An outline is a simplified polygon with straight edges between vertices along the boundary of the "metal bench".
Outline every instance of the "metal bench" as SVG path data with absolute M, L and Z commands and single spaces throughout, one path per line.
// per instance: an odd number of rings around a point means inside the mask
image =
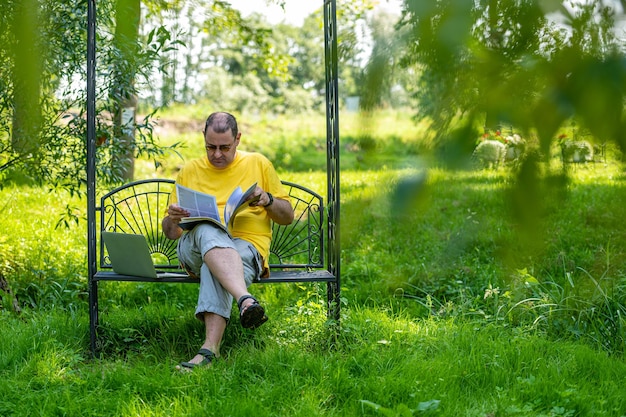
M 257 283 L 300 282 L 327 282 L 328 312 L 329 318 L 339 319 L 338 293 L 339 289 L 337 277 L 329 271 L 325 247 L 327 236 L 323 198 L 313 191 L 297 184 L 283 181 L 292 201 L 296 218 L 291 225 L 273 224 L 273 235 L 270 251 L 270 277 L 258 280 Z M 174 187 L 174 181 L 167 179 L 150 179 L 132 182 L 118 187 L 101 197 L 100 206 L 94 208 L 98 213 L 99 232 L 107 231 L 145 235 L 156 269 L 181 272 L 176 252 L 176 241 L 166 238 L 161 230 L 161 221 L 168 205 L 169 196 Z M 98 268 L 91 281 L 90 316 L 91 349 L 98 350 L 97 329 L 99 321 L 98 312 L 98 282 L 105 281 L 189 283 L 196 283 L 200 281 L 185 275 L 179 277 L 149 278 L 117 274 L 113 270 L 108 258 L 104 244 L 98 232 L 97 240 Z
M 340 217 L 340 166 L 338 69 L 337 25 L 336 0 L 323 0 L 324 33 L 325 92 L 326 114 L 327 192 L 326 196 L 327 212 L 326 214 L 320 197 L 318 206 L 320 235 L 303 232 L 311 243 L 305 246 L 308 250 L 293 256 L 296 262 L 286 258 L 278 249 L 274 251 L 276 257 L 271 260 L 274 266 L 272 276 L 269 280 L 262 282 L 291 282 L 326 281 L 328 288 L 328 315 L 339 321 L 340 270 L 341 270 L 339 225 Z M 87 243 L 91 346 L 92 353 L 96 354 L 96 347 L 98 319 L 98 285 L 100 281 L 122 279 L 109 274 L 111 270 L 104 261 L 97 262 L 102 258 L 102 244 L 99 240 L 96 214 L 98 210 L 103 211 L 110 210 L 105 199 L 115 194 L 116 189 L 103 198 L 100 208 L 96 207 L 96 186 L 97 182 L 96 165 L 96 0 L 87 0 L 87 69 L 86 98 L 87 149 L 86 168 L 87 202 Z M 289 226 L 275 228 L 274 235 L 277 241 L 290 242 L 292 236 L 300 236 L 295 228 L 290 231 Z M 309 215 L 313 214 L 315 219 L 315 209 L 300 211 L 304 214 L 296 224 L 307 220 Z M 293 191 L 298 190 L 318 198 L 315 194 L 294 184 Z M 151 225 L 148 230 L 158 239 L 158 230 Z M 281 250 L 291 245 L 275 243 Z M 317 261 L 300 261 L 303 256 Z M 101 222 L 101 231 L 109 223 Z M 170 181 L 147 181 L 154 184 Z M 117 191 L 126 190 L 130 186 L 120 187 Z M 156 212 L 148 209 L 148 213 L 160 213 L 155 207 Z M 278 237 L 284 233 L 287 238 Z M 290 262 L 300 266 L 293 267 Z M 100 218 L 106 220 L 106 214 Z M 303 202 L 310 201 L 305 198 Z

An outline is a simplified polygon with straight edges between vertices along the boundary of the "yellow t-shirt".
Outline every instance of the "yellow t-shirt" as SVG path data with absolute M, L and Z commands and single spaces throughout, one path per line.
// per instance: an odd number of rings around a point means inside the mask
M 271 162 L 262 154 L 238 150 L 232 163 L 222 169 L 215 168 L 206 157 L 195 159 L 189 162 L 182 168 L 177 177 L 176 182 L 186 187 L 215 196 L 222 221 L 224 208 L 230 194 L 239 186 L 244 191 L 255 183 L 265 191 L 270 193 L 276 198 L 290 200 Z M 264 207 L 248 207 L 237 214 L 233 230 L 229 231 L 233 237 L 241 238 L 253 244 L 264 259 L 264 267 L 268 268 L 269 251 L 272 233 L 271 226 L 271 221 Z M 170 203 L 177 203 L 177 198 L 175 190 L 170 197 Z

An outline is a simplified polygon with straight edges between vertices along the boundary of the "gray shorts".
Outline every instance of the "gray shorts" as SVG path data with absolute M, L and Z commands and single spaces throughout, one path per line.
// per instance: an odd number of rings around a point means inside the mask
M 197 306 L 195 313 L 198 319 L 203 320 L 203 312 L 215 313 L 227 319 L 230 317 L 233 302 L 233 298 L 212 275 L 203 259 L 204 254 L 212 248 L 233 248 L 238 252 L 242 260 L 244 272 L 244 280 L 247 287 L 260 276 L 262 269 L 261 256 L 253 245 L 245 240 L 237 238 L 232 238 L 224 231 L 218 227 L 209 223 L 204 223 L 196 226 L 193 230 L 183 233 L 178 243 L 178 253 L 179 259 L 190 273 L 200 277 L 200 286 Z

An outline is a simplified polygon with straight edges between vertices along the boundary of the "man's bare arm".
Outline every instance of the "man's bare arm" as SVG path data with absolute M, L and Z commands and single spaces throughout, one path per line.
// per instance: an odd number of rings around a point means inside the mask
M 291 224 L 294 218 L 294 214 L 293 209 L 289 201 L 274 197 L 259 187 L 257 187 L 250 199 L 253 200 L 258 196 L 259 197 L 257 201 L 249 204 L 253 206 L 265 207 L 270 218 L 275 222 L 282 225 L 286 225 Z
M 277 198 L 273 198 L 273 203 L 265 208 L 270 218 L 275 222 L 282 225 L 287 225 L 292 223 L 294 218 L 294 212 L 292 207 L 289 201 Z
M 178 224 L 183 217 L 189 217 L 189 212 L 174 204 L 173 204 L 168 207 L 168 214 L 162 221 L 162 229 L 166 237 L 173 240 L 177 239 L 182 235 L 183 231 Z

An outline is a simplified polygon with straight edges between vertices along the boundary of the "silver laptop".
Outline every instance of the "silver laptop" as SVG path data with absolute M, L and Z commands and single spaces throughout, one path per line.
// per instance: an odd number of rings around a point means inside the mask
M 112 267 L 116 274 L 153 278 L 176 277 L 184 277 L 188 274 L 181 272 L 162 272 L 155 269 L 154 265 L 145 236 L 138 234 L 107 232 L 103 231 L 101 235 L 107 250 Z

